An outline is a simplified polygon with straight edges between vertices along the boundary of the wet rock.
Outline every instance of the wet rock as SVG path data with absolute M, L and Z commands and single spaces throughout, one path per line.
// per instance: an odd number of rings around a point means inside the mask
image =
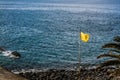
M 114 72 L 116 69 L 117 68 L 113 68 L 105 67 L 106 68 L 97 69 L 99 70 L 93 69 L 89 69 L 85 68 L 81 69 L 80 73 L 75 69 L 69 69 L 71 70 L 65 69 L 46 69 L 48 70 L 43 69 L 33 70 L 33 69 L 29 71 L 23 70 L 21 71 L 23 72 L 16 73 L 28 79 L 29 80 L 78 80 L 78 79 L 80 75 L 81 80 L 110 80 L 114 78 L 115 77 L 117 76 L 113 76 L 112 78 L 108 76 L 112 73 L 110 72 Z M 120 71 L 116 71 L 119 72 L 120 72 Z

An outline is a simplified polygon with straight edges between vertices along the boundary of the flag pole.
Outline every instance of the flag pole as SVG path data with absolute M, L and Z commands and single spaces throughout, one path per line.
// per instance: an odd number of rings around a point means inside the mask
M 78 50 L 78 80 L 80 80 L 81 67 L 80 66 L 81 61 L 80 56 L 80 40 L 78 38 L 78 47 L 79 45 Z
M 78 77 L 79 75 L 78 80 L 80 80 L 80 78 L 81 74 L 80 76 L 81 70 L 81 65 L 80 67 L 81 62 L 81 58 L 79 57 L 81 57 L 80 52 L 81 49 L 82 51 L 81 47 L 83 46 L 80 45 L 80 41 L 78 39 L 78 45 L 79 45 L 78 49 L 79 47 L 78 52 L 78 63 L 79 61 L 78 66 L 78 71 L 79 69 L 78 73 L 79 71 L 78 75 L 79 73 Z M 88 42 L 90 35 L 88 34 L 86 34 L 82 32 L 80 32 L 80 39 L 84 42 Z

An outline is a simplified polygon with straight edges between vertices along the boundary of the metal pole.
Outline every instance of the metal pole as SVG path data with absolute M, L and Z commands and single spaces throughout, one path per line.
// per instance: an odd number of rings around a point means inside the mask
M 81 59 L 80 58 L 80 47 L 81 49 L 80 44 L 80 40 L 78 40 L 78 46 L 79 44 L 78 51 L 78 71 L 79 69 L 78 74 L 78 80 L 80 80 L 81 67 L 80 66 Z

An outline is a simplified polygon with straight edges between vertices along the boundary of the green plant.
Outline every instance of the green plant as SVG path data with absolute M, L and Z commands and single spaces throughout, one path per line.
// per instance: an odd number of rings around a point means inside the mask
M 117 37 L 114 37 L 113 41 L 115 42 L 111 43 L 108 43 L 102 46 L 102 48 L 109 48 L 110 49 L 108 53 L 106 54 L 102 54 L 97 57 L 97 59 L 105 57 L 111 57 L 111 59 L 104 62 L 99 65 L 98 68 L 104 67 L 107 66 L 120 65 L 120 54 L 117 53 L 120 53 L 120 36 L 115 36 Z M 115 54 L 116 53 L 118 54 Z M 113 60 L 113 58 L 114 58 L 114 59 Z
M 109 50 L 107 54 L 102 54 L 97 57 L 98 59 L 101 58 L 107 57 L 111 57 L 111 59 L 106 61 L 105 61 L 98 66 L 97 69 L 99 69 L 103 67 L 110 66 L 114 66 L 120 65 L 120 53 L 119 55 L 120 51 L 120 36 L 115 36 L 117 37 L 114 37 L 113 41 L 115 42 L 109 43 L 108 43 L 102 46 L 102 48 L 108 48 Z M 109 75 L 108 75 L 110 79 L 111 80 L 120 80 L 120 71 L 120 67 L 118 66 L 119 68 L 116 68 L 116 69 L 112 71 L 108 71 Z

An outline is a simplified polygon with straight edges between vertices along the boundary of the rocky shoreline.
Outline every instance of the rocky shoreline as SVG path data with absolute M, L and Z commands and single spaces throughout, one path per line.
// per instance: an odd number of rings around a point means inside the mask
M 37 69 L 24 70 L 17 72 L 15 72 L 13 73 L 18 74 L 22 76 L 23 77 L 27 78 L 29 80 L 78 80 L 79 75 L 80 75 L 81 80 L 113 80 L 113 78 L 114 77 L 110 76 L 110 72 L 115 70 L 117 68 L 113 67 L 105 67 L 97 70 L 94 68 L 88 69 L 82 68 L 80 74 L 79 73 L 78 75 L 78 70 L 74 69 L 41 69 L 37 70 Z M 116 79 L 116 80 L 120 80 L 120 79 Z

